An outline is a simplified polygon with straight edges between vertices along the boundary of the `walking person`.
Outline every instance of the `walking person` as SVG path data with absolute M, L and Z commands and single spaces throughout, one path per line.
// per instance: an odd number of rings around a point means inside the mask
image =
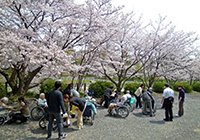
M 139 108 L 142 108 L 141 99 L 142 91 L 145 87 L 145 84 L 141 84 L 141 86 L 136 90 L 134 96 L 135 94 L 136 100 L 136 109 L 139 105 Z
M 105 102 L 104 107 L 107 108 L 108 108 L 110 100 L 110 95 L 111 97 L 112 93 L 113 86 L 112 85 L 105 91 L 104 96 Z
M 174 99 L 174 91 L 170 88 L 168 83 L 166 83 L 165 86 L 165 88 L 163 92 L 163 97 L 161 103 L 162 104 L 164 100 L 165 104 L 164 106 L 165 110 L 165 117 L 164 121 L 173 121 L 173 116 L 172 107 L 174 106 L 172 106 Z
M 179 101 L 179 109 L 178 114 L 175 115 L 178 117 L 184 116 L 183 115 L 184 113 L 183 104 L 185 100 L 185 94 L 184 87 L 181 85 L 179 85 L 178 88 L 180 90 L 178 99 Z
M 66 136 L 66 134 L 63 134 L 63 126 L 61 114 L 61 108 L 62 110 L 64 115 L 62 116 L 64 117 L 68 116 L 65 110 L 63 96 L 61 91 L 62 87 L 61 89 L 61 83 L 60 81 L 56 81 L 55 84 L 55 89 L 51 90 L 48 95 L 47 102 L 49 109 L 48 107 L 49 111 L 49 119 L 48 130 L 48 134 L 47 139 L 50 139 L 52 134 L 52 131 L 51 133 L 53 126 L 53 120 L 56 119 L 56 121 L 58 128 L 58 135 L 59 139 L 64 139 Z

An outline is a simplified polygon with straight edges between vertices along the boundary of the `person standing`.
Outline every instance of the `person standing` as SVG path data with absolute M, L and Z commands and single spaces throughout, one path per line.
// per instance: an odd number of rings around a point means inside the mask
M 152 109 L 152 100 L 154 100 L 151 94 L 152 93 L 147 92 L 149 91 L 144 91 L 141 96 L 144 102 L 143 114 L 147 115 L 147 105 L 149 107 L 150 113 L 150 117 L 154 116 Z
M 111 94 L 112 96 L 112 92 L 113 86 L 112 85 L 105 91 L 104 96 L 105 103 L 104 106 L 106 108 L 108 108 L 110 99 Z
M 62 116 L 65 117 L 67 116 L 67 114 L 65 110 L 63 96 L 61 91 L 59 90 L 63 89 L 61 87 L 61 83 L 60 81 L 56 81 L 55 84 L 55 89 L 51 90 L 48 95 L 47 102 L 49 109 L 48 107 L 49 113 L 49 119 L 48 130 L 48 134 L 47 139 L 49 139 L 51 138 L 53 125 L 52 126 L 54 118 L 56 119 L 56 121 L 58 128 L 58 133 L 59 139 L 62 139 L 66 137 L 66 134 L 63 134 L 63 125 L 62 121 L 61 112 L 60 112 L 62 108 L 62 110 L 64 115 Z
M 166 83 L 165 86 L 165 88 L 163 92 L 163 97 L 161 103 L 162 105 L 163 101 L 165 102 L 164 106 L 165 110 L 165 119 L 162 120 L 167 121 L 173 121 L 173 116 L 172 107 L 174 106 L 172 106 L 174 99 L 174 91 L 170 88 L 168 83 Z
M 84 111 L 86 107 L 86 101 L 83 99 L 78 97 L 74 97 L 69 99 L 70 104 L 74 105 L 74 106 L 78 107 L 77 111 L 78 109 L 77 120 L 77 126 L 72 129 L 78 130 L 83 128 L 83 117 L 82 116 Z
M 142 108 L 141 99 L 142 91 L 145 87 L 145 84 L 141 84 L 141 86 L 136 90 L 134 95 L 135 95 L 137 101 L 136 102 L 136 109 L 138 106 L 138 104 L 140 108 Z
M 175 115 L 178 117 L 184 116 L 183 115 L 184 113 L 183 104 L 185 100 L 185 94 L 184 87 L 181 85 L 179 85 L 178 88 L 180 90 L 178 99 L 179 101 L 179 109 L 178 114 Z

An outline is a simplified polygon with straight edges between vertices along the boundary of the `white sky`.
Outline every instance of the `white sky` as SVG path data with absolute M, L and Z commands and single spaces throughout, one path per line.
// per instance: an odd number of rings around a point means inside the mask
M 118 6 L 119 5 L 125 5 L 124 11 L 130 12 L 130 11 L 134 10 L 138 15 L 143 14 L 143 21 L 147 21 L 151 19 L 153 20 L 157 20 L 159 13 L 162 17 L 167 16 L 167 21 L 172 21 L 172 24 L 175 25 L 178 30 L 182 30 L 186 32 L 190 31 L 194 31 L 200 34 L 200 21 L 199 17 L 200 11 L 200 1 L 198 0 L 112 0 L 114 5 Z

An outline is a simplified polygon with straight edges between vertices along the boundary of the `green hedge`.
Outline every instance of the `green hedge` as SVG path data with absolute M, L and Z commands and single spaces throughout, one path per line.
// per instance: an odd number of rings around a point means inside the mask
M 97 82 L 90 84 L 89 89 L 90 90 L 94 90 L 93 98 L 94 97 L 102 97 L 107 88 L 111 86 L 112 84 L 113 86 L 113 83 L 105 81 L 97 81 Z
M 55 84 L 56 80 L 52 79 L 47 79 L 42 85 L 41 83 L 40 89 L 40 93 L 45 93 L 46 98 L 49 92 L 50 91 L 54 89 L 55 88 Z M 64 90 L 67 86 L 69 84 L 62 82 L 61 81 L 62 85 L 62 89 Z
M 6 94 L 6 89 L 4 85 L 0 83 L 0 98 L 4 97 Z
M 153 91 L 157 93 L 163 93 L 165 83 L 163 82 L 156 82 L 153 86 Z
M 199 92 L 200 92 L 200 83 L 195 83 L 193 86 L 193 90 Z
M 131 92 L 129 93 L 133 95 L 137 89 L 141 86 L 142 83 L 126 83 L 124 87 L 124 91 L 125 93 L 127 89 L 128 90 Z
M 190 84 L 184 83 L 175 83 L 173 87 L 173 89 L 176 91 L 180 91 L 178 89 L 178 85 L 182 85 L 185 89 L 186 94 L 187 93 L 191 93 L 192 91 L 192 86 L 188 85 Z

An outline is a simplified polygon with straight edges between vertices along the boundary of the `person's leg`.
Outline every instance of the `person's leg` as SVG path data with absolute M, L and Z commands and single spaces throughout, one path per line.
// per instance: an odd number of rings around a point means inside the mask
M 181 116 L 183 115 L 183 103 L 182 100 L 179 104 L 179 108 L 178 115 Z
M 165 118 L 168 122 L 169 118 L 169 109 L 168 100 L 165 100 L 165 106 L 164 104 L 165 110 Z
M 147 101 L 145 101 L 144 104 L 143 114 L 147 114 Z
M 50 112 L 49 113 L 49 117 L 48 130 L 48 138 L 50 138 L 52 134 L 51 133 L 53 126 L 54 115 Z
M 60 113 L 54 113 L 56 121 L 58 128 L 58 135 L 59 137 L 63 136 L 63 128 L 62 117 Z
M 182 100 L 182 110 L 181 115 L 182 117 L 184 113 L 184 109 L 183 106 L 184 102 Z
M 169 120 L 172 121 L 173 119 L 173 117 L 172 104 L 170 100 L 169 107 L 169 113 L 170 117 Z
M 152 109 L 151 101 L 150 99 L 147 103 L 149 107 L 150 112 L 150 116 L 154 115 L 153 114 Z
M 110 113 L 114 107 L 115 103 L 111 103 L 109 106 L 108 111 L 108 113 Z
M 139 100 L 137 95 L 136 97 L 135 95 L 136 99 L 136 109 L 138 106 L 138 101 L 139 103 L 138 99 Z
M 109 102 L 109 100 L 107 96 L 104 96 L 105 102 L 104 107 L 107 108 L 108 108 Z
M 138 98 L 139 99 L 138 102 L 139 100 L 138 104 L 139 102 L 139 107 L 142 108 L 141 99 L 140 95 Z
M 85 103 L 85 106 L 82 112 L 79 110 L 78 109 L 77 120 L 77 127 L 79 128 L 83 126 L 83 120 L 82 116 L 84 111 L 85 111 L 86 105 Z

